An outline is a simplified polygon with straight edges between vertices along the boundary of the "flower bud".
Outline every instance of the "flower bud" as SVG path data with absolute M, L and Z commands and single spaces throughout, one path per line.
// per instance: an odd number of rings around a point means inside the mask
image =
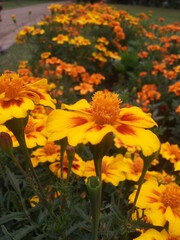
M 68 160 L 71 161 L 74 159 L 75 152 L 75 148 L 69 145 L 68 145 L 66 149 L 67 157 L 68 155 Z
M 12 150 L 13 146 L 12 140 L 9 134 L 5 132 L 1 132 L 0 135 L 0 148 L 4 151 L 8 153 L 8 152 Z

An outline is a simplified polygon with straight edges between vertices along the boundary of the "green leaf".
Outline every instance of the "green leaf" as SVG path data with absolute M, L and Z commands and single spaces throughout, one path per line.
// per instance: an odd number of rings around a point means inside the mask
M 20 218 L 25 217 L 25 214 L 22 212 L 13 212 L 9 214 L 1 217 L 0 220 L 0 225 L 4 224 L 5 223 L 15 219 L 16 218 Z
M 7 240 L 15 240 L 15 238 L 13 238 L 13 237 L 8 231 L 4 225 L 1 226 L 2 231 L 4 234 Z
M 18 230 L 12 233 L 12 236 L 13 234 L 15 240 L 17 240 L 26 239 L 23 237 L 26 237 L 28 233 L 32 232 L 33 231 L 40 226 L 36 225 L 27 225 L 29 226 L 25 226 L 25 227 Z
M 6 169 L 6 173 L 11 184 L 14 189 L 21 199 L 21 196 L 22 198 L 21 191 L 19 186 L 19 182 L 14 173 L 13 174 L 7 166 L 4 168 Z
M 47 235 L 46 234 L 42 234 L 38 236 L 33 238 L 33 240 L 38 240 L 47 239 Z

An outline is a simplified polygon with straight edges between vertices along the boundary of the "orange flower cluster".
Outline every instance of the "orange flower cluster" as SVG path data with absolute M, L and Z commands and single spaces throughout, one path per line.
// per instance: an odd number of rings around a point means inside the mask
M 180 80 L 179 82 L 175 82 L 174 84 L 169 86 L 168 88 L 168 92 L 174 92 L 176 96 L 180 96 Z
M 149 108 L 147 107 L 149 103 L 155 101 L 155 100 L 159 100 L 161 96 L 161 93 L 157 91 L 157 88 L 155 84 L 145 84 L 142 88 L 141 92 L 138 92 L 137 95 L 137 103 L 141 103 L 142 105 L 143 111 L 148 112 L 149 110 Z

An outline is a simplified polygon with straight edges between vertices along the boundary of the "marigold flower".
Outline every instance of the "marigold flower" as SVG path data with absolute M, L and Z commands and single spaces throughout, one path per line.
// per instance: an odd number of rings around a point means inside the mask
M 142 186 L 136 205 L 138 207 L 142 209 L 145 209 L 145 214 L 152 224 L 156 226 L 164 226 L 168 221 L 169 223 L 169 233 L 175 235 L 180 235 L 180 227 L 179 229 L 180 223 L 180 187 L 175 183 L 170 183 L 166 185 L 160 184 L 162 185 L 158 185 L 158 182 L 152 181 L 146 181 Z M 133 202 L 136 190 L 129 196 L 130 202 Z
M 161 149 L 160 153 L 162 157 L 174 164 L 175 171 L 179 171 L 180 169 L 180 149 L 178 145 L 176 144 L 171 144 L 168 142 L 161 144 Z
M 147 231 L 140 233 L 142 234 L 138 237 L 133 239 L 134 240 L 180 240 L 180 236 L 176 236 L 173 234 L 169 234 L 165 229 L 160 232 L 156 231 L 158 230 L 152 229 L 148 229 Z
M 72 163 L 71 171 L 75 174 L 81 177 L 83 176 L 84 168 L 84 161 L 76 154 L 75 153 L 74 159 Z M 61 164 L 60 162 L 56 162 L 49 165 L 50 172 L 51 171 L 56 177 L 60 178 L 61 176 Z M 63 179 L 66 179 L 67 177 L 69 162 L 67 158 L 67 154 L 65 152 L 63 162 Z
M 111 156 L 113 157 L 104 156 L 102 160 L 101 171 L 101 180 L 107 183 L 110 182 L 115 186 L 118 186 L 119 182 L 125 180 L 124 168 L 122 166 L 123 162 L 122 164 L 123 155 L 119 154 L 115 157 Z M 83 176 L 87 177 L 88 178 L 92 176 L 96 176 L 95 166 L 94 165 L 94 161 L 92 160 L 88 160 L 90 161 L 85 162 L 84 166 L 84 171 Z M 125 164 L 124 166 L 126 167 Z
M 168 88 L 168 92 L 174 92 L 176 96 L 180 96 L 180 81 L 175 82 L 172 86 L 171 84 Z
M 35 104 L 41 104 L 46 106 L 50 106 L 51 108 L 55 108 L 54 102 L 51 98 L 49 94 L 47 94 L 44 88 L 47 84 L 47 80 L 46 79 L 42 79 L 33 83 L 28 83 L 24 81 L 22 77 L 21 78 L 18 74 L 11 72 L 9 73 L 5 73 L 1 76 L 0 77 L 0 124 L 4 124 L 7 120 L 9 120 L 13 118 L 24 118 L 27 116 L 27 112 L 34 109 L 35 108 Z
M 92 85 L 88 83 L 82 82 L 84 83 L 81 83 L 77 86 L 74 87 L 74 90 L 79 91 L 80 91 L 80 94 L 83 95 L 87 94 L 89 92 L 94 92 L 94 90 L 93 85 Z
M 47 122 L 47 130 L 49 133 L 49 141 L 58 140 L 67 137 L 70 145 L 75 146 L 80 143 L 86 144 L 88 142 L 95 145 L 101 142 L 105 135 L 111 132 L 125 144 L 129 146 L 139 146 L 146 157 L 158 151 L 160 147 L 159 141 L 155 134 L 144 128 L 151 128 L 157 125 L 150 115 L 144 113 L 140 108 L 136 107 L 124 108 L 120 109 L 120 99 L 118 99 L 118 95 L 107 91 L 103 92 L 99 91 L 95 93 L 91 103 L 88 103 L 85 99 L 79 100 L 76 104 L 70 105 L 62 104 L 62 109 L 52 111 L 48 117 Z
M 31 156 L 31 160 L 34 168 L 35 167 L 38 166 L 39 163 L 51 162 L 51 163 L 56 161 L 60 159 L 60 149 L 59 145 L 55 145 L 54 142 L 47 142 L 43 147 L 39 148 L 32 152 Z

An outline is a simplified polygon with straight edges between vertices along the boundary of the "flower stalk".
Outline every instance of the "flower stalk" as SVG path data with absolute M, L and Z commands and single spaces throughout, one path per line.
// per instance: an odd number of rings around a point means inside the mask
M 100 201 L 101 189 L 101 185 L 102 185 L 100 180 L 99 177 L 91 176 L 93 177 L 89 177 L 87 183 L 87 188 L 89 196 L 89 197 L 91 204 L 92 222 L 92 240 L 97 240 L 98 232 L 99 221 L 100 209 Z
M 136 204 L 138 199 L 138 195 L 139 196 L 142 185 L 143 184 L 146 173 L 150 166 L 152 161 L 158 156 L 160 149 L 158 151 L 154 153 L 150 156 L 146 157 L 142 155 L 144 154 L 141 154 L 142 157 L 144 162 L 142 173 L 140 177 L 138 182 L 138 186 L 134 200 L 133 205 L 130 211 L 130 218 L 129 218 L 130 220 L 133 213 L 135 210 Z
M 39 196 L 41 199 L 43 204 L 48 210 L 50 214 L 53 218 L 56 218 L 55 214 L 52 211 L 46 198 L 44 191 L 37 175 L 32 164 L 28 150 L 26 144 L 25 140 L 24 131 L 26 125 L 28 121 L 28 116 L 25 118 L 19 118 L 21 119 L 14 118 L 10 120 L 6 121 L 5 126 L 11 131 L 12 131 L 16 138 L 19 143 L 21 149 L 24 154 L 24 155 L 26 162 L 26 169 L 28 173 L 30 167 L 31 172 L 38 187 L 39 191 Z

